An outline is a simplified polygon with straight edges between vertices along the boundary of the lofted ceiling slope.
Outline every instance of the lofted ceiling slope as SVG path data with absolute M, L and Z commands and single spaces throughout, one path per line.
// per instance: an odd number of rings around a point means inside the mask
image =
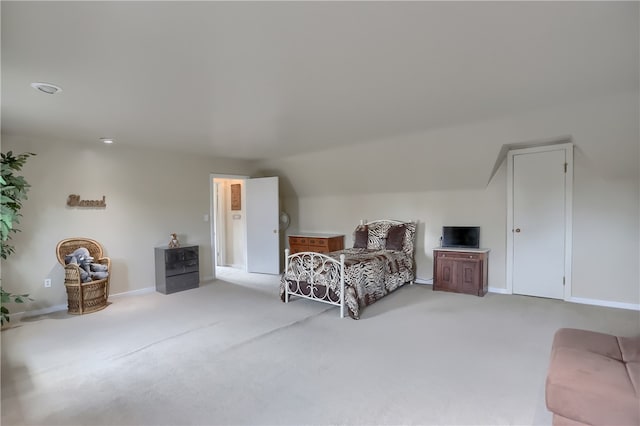
M 2 134 L 92 143 L 105 136 L 116 138 L 117 143 L 145 148 L 172 149 L 208 155 L 248 159 L 270 159 L 416 133 L 621 92 L 638 91 L 638 2 L 18 2 L 4 1 L 0 3 L 2 18 Z M 42 95 L 28 85 L 36 80 L 59 84 L 65 91 L 55 96 Z

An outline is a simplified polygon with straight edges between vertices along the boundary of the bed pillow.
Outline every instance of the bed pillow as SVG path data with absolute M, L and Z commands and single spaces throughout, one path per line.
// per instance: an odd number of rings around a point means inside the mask
M 386 244 L 386 250 L 395 250 L 399 251 L 403 249 L 403 245 L 405 237 L 405 225 L 401 224 L 390 227 L 387 235 Z
M 409 255 L 414 255 L 415 246 L 416 242 L 415 242 L 417 223 L 415 222 L 405 222 L 404 225 L 406 229 L 405 237 L 403 246 L 402 250 Z
M 368 224 L 368 238 L 367 249 L 372 250 L 384 250 L 386 243 L 386 237 L 390 226 L 388 222 L 376 221 Z
M 354 235 L 354 248 L 367 248 L 368 240 L 368 225 L 361 225 L 356 228 Z

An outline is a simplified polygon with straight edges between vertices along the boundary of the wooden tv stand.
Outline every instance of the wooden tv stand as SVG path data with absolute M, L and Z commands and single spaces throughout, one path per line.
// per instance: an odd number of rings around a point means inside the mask
M 483 296 L 488 292 L 488 259 L 489 249 L 437 248 L 435 248 L 434 253 L 433 291 L 445 291 Z

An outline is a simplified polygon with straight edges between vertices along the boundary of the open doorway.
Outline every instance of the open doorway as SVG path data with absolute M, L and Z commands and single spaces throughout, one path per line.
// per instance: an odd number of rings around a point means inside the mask
M 210 228 L 213 277 L 215 279 L 220 268 L 239 270 L 251 273 L 280 274 L 279 191 L 277 177 L 250 178 L 245 176 L 210 174 L 211 222 Z
M 213 264 L 216 268 L 215 275 L 219 274 L 221 268 L 230 268 L 246 271 L 246 220 L 245 216 L 246 206 L 246 200 L 244 200 L 245 182 L 244 177 L 218 177 L 212 176 L 212 198 L 213 202 L 212 215 L 212 226 Z

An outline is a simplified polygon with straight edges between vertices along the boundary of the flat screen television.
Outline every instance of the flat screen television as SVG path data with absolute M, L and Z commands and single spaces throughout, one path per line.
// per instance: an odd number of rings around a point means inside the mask
M 479 248 L 480 227 L 476 226 L 443 226 L 442 235 L 442 247 L 459 248 Z

